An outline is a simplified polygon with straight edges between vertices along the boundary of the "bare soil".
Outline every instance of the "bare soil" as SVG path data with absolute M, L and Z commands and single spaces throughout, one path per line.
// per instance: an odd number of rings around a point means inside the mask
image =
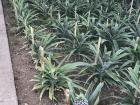
M 44 97 L 44 100 L 43 98 L 41 102 L 39 99 L 39 94 L 33 91 L 32 90 L 34 83 L 30 81 L 33 77 L 35 75 L 35 71 L 33 63 L 31 57 L 29 53 L 29 51 L 28 47 L 23 47 L 27 44 L 25 44 L 25 40 L 23 36 L 19 35 L 17 35 L 15 30 L 16 28 L 16 21 L 14 12 L 11 1 L 9 0 L 2 0 L 3 4 L 4 11 L 6 24 L 8 37 L 9 41 L 10 49 L 11 56 L 15 79 L 16 88 L 18 99 L 19 105 L 57 105 L 48 100 L 47 96 Z

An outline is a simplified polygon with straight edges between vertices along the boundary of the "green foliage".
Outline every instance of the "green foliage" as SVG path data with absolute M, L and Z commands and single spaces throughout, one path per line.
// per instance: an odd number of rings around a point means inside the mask
M 41 19 L 46 20 L 50 18 L 53 18 L 57 12 L 57 7 L 56 9 L 54 5 L 52 5 L 54 1 L 52 0 L 53 1 L 49 0 L 28 0 L 29 3 L 33 11 L 34 10 L 38 15 L 38 20 L 42 20 L 39 18 L 43 18 Z
M 74 72 L 78 67 L 79 66 L 83 66 L 86 64 L 81 62 L 71 63 L 65 64 L 63 65 L 65 59 L 61 61 L 59 65 L 53 64 L 51 58 L 47 58 L 45 59 L 44 57 L 44 65 L 42 62 L 41 67 L 38 67 L 38 69 L 37 73 L 32 81 L 36 81 L 34 82 L 36 83 L 33 89 L 34 90 L 41 90 L 40 96 L 40 100 L 41 99 L 45 91 L 49 91 L 49 97 L 51 100 L 55 99 L 54 92 L 57 90 L 65 90 L 63 89 L 68 88 L 68 84 L 67 83 L 69 82 L 74 85 L 75 85 L 74 81 L 71 80 L 71 78 L 69 78 L 69 73 Z M 79 88 L 78 86 L 77 88 L 81 89 Z M 42 67 L 43 66 L 45 67 Z M 72 82 L 74 83 L 71 83 Z
M 130 64 L 132 63 L 131 61 L 127 61 L 127 59 L 126 59 L 129 54 L 125 52 L 125 51 L 121 49 L 116 52 L 107 51 L 106 47 L 102 53 L 100 50 L 99 54 L 97 54 L 98 52 L 94 46 L 92 45 L 90 45 L 90 49 L 95 53 L 97 57 L 94 57 L 98 59 L 94 61 L 93 62 L 95 63 L 91 63 L 91 66 L 83 71 L 83 73 L 87 73 L 89 75 L 87 81 L 87 82 L 89 81 L 93 81 L 97 79 L 98 79 L 99 82 L 103 82 L 104 80 L 107 84 L 111 84 L 114 80 L 114 82 L 118 80 L 118 79 L 115 72 L 117 71 L 117 72 L 121 71 Z
M 88 41 L 86 40 L 90 39 L 91 35 L 89 35 L 89 32 L 85 33 L 80 33 L 79 30 L 78 26 L 78 22 L 68 22 L 68 21 L 67 17 L 64 22 L 65 23 L 62 23 L 58 21 L 57 20 L 53 26 L 55 28 L 56 32 L 56 34 L 55 32 L 56 36 L 63 41 L 65 41 L 64 44 L 64 48 L 67 54 L 68 52 L 69 56 L 70 57 L 75 54 L 84 57 L 82 58 L 87 58 L 86 54 L 88 53 Z M 72 31 L 72 27 L 74 26 L 74 28 Z
M 105 83 L 100 83 L 95 87 L 96 86 L 92 83 L 91 83 L 88 88 L 86 93 L 85 96 L 89 103 L 89 105 L 98 105 L 100 101 L 99 102 L 100 94 L 101 90 L 104 84 Z
M 82 100 L 86 102 L 87 100 L 88 104 L 89 105 L 98 105 L 100 101 L 100 96 L 101 90 L 104 84 L 105 83 L 99 83 L 97 86 L 93 83 L 91 83 L 87 89 L 88 90 L 84 93 L 86 94 L 81 93 L 78 95 L 76 95 L 76 99 L 73 99 L 77 101 L 75 102 L 78 103 L 78 101 Z
M 28 41 L 31 49 L 31 54 L 37 71 L 34 79 L 35 83 L 34 90 L 41 90 L 40 98 L 42 98 L 44 92 L 49 91 L 49 97 L 51 100 L 55 99 L 55 91 L 69 89 L 70 91 L 70 98 L 74 103 L 75 94 L 83 93 L 83 97 L 88 100 L 90 105 L 96 105 L 100 102 L 99 97 L 104 99 L 105 97 L 100 94 L 103 86 L 107 87 L 111 90 L 109 85 L 113 85 L 123 90 L 122 93 L 129 97 L 122 98 L 121 94 L 117 94 L 123 99 L 118 100 L 117 104 L 121 104 L 136 105 L 140 104 L 139 101 L 139 66 L 138 66 L 140 59 L 140 38 L 140 29 L 139 22 L 140 18 L 139 5 L 138 7 L 139 0 L 72 0 L 13 0 L 13 4 L 15 9 L 15 13 L 17 20 L 19 30 L 20 28 L 24 32 L 26 40 Z M 85 89 L 86 87 L 90 87 L 86 90 Z M 114 103 L 110 103 L 111 105 Z
M 13 0 L 13 3 L 15 7 L 16 12 L 15 10 L 15 12 L 18 24 L 18 28 L 21 29 L 22 29 L 32 24 L 34 24 L 32 23 L 36 21 L 36 17 L 37 15 L 34 11 L 30 10 L 28 10 L 29 6 L 26 2 L 25 0 Z
M 116 50 L 122 47 L 124 47 L 128 45 L 127 38 L 128 40 L 131 36 L 132 32 L 129 32 L 129 26 L 122 25 L 124 24 L 122 23 L 116 23 L 118 22 L 114 23 L 112 20 L 109 24 L 109 22 L 102 24 L 98 23 L 97 29 L 98 35 L 104 39 L 105 41 L 104 43 L 107 47 L 108 48 Z M 112 47 L 114 48 L 111 48 Z
M 123 72 L 123 77 L 120 77 L 119 84 L 120 84 L 119 87 L 120 87 L 123 94 L 125 94 L 125 97 L 118 97 L 120 100 L 121 105 L 136 105 L 140 104 L 140 97 L 139 99 L 140 91 L 140 81 L 139 72 L 140 66 L 138 61 L 135 66 L 133 67 L 135 68 L 128 68 L 128 70 Z

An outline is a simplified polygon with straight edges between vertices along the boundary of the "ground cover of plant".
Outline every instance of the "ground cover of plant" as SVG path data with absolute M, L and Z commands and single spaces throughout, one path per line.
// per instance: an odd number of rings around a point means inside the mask
M 12 2 L 15 8 L 15 13 L 17 20 L 18 25 L 17 29 L 19 33 L 24 33 L 25 38 L 29 45 L 31 50 L 30 52 L 36 69 L 36 73 L 32 80 L 35 84 L 32 90 L 36 90 L 40 92 L 40 100 L 43 97 L 45 92 L 48 92 L 48 96 L 50 100 L 54 100 L 58 102 L 56 95 L 55 96 L 56 91 L 63 91 L 65 95 L 67 105 L 81 105 L 81 101 L 86 105 L 100 105 L 105 102 L 109 101 L 108 105 L 139 105 L 140 103 L 139 94 L 140 96 L 140 79 L 139 74 L 140 64 L 140 38 L 140 26 L 139 22 L 140 18 L 139 11 L 139 0 L 133 0 L 129 1 L 123 0 L 13 0 Z M 117 89 L 119 94 L 103 94 L 106 89 L 112 91 L 112 87 L 115 87 L 114 90 Z

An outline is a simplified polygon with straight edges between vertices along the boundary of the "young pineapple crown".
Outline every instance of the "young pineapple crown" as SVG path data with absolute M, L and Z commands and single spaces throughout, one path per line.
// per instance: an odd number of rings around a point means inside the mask
M 86 100 L 82 99 L 77 99 L 74 101 L 74 105 L 88 105 L 88 101 L 85 99 Z

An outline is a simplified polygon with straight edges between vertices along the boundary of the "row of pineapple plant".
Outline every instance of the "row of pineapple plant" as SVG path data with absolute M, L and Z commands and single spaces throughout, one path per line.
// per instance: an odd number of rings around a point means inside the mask
M 139 105 L 140 103 L 139 95 L 140 91 L 140 79 L 139 75 L 140 49 L 139 45 L 140 43 L 140 27 L 139 20 L 140 22 L 139 0 L 79 0 L 12 0 L 15 9 L 15 13 L 17 20 L 17 26 L 18 32 L 24 33 L 27 41 L 31 49 L 31 54 L 36 70 L 36 74 L 32 81 L 36 81 L 33 90 L 37 90 L 40 91 L 40 99 L 42 98 L 45 92 L 48 92 L 50 100 L 54 100 L 57 101 L 57 97 L 55 97 L 55 92 L 60 90 L 65 92 L 66 97 L 66 101 L 67 105 L 99 105 L 103 102 L 109 101 L 111 105 Z M 105 94 L 106 96 L 101 95 L 107 87 L 110 91 L 112 86 L 117 88 L 119 92 L 118 96 Z M 115 99 L 115 101 L 111 100 Z

